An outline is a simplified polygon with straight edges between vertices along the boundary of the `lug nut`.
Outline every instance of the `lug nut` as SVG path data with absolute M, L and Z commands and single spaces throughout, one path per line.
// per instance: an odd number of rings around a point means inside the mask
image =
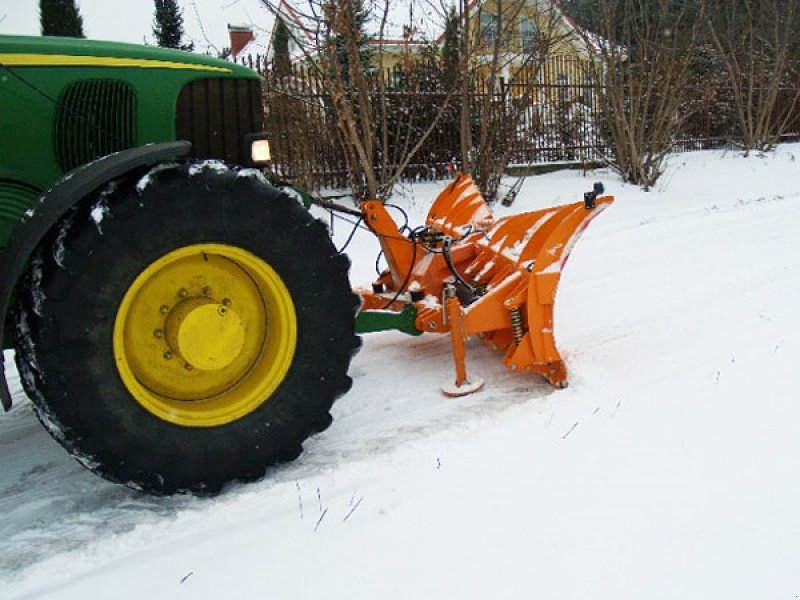
M 160 313 L 163 314 L 167 314 L 169 311 L 169 307 L 166 305 L 162 305 L 160 308 Z
M 191 364 L 187 363 L 184 366 L 185 370 L 190 371 L 194 370 L 193 369 L 193 367 Z
M 227 307 L 231 305 L 231 301 L 229 298 L 225 298 L 222 300 L 222 304 Z
M 163 354 L 163 358 L 166 360 L 169 360 L 173 357 L 172 352 L 168 351 L 167 351 Z
M 434 330 L 436 327 L 436 323 L 433 321 L 429 321 L 428 324 L 429 329 Z
M 178 296 L 182 298 L 184 298 L 188 296 L 188 292 L 185 288 L 181 288 L 178 292 Z
M 162 338 L 163 336 L 163 330 L 161 329 L 156 329 L 153 333 L 153 335 L 157 338 Z
M 221 316 L 225 316 L 228 311 L 228 309 L 224 306 L 220 306 L 218 309 L 218 314 Z
M 203 295 L 206 296 L 206 297 L 211 295 L 211 288 L 207 286 L 203 288 Z

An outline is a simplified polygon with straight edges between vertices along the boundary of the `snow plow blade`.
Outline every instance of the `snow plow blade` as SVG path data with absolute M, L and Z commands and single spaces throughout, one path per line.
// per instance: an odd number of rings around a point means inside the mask
M 602 186 L 598 184 L 579 202 L 495 219 L 473 181 L 468 175 L 461 175 L 434 200 L 423 228 L 406 237 L 399 235 L 397 227 L 383 205 L 376 201 L 362 202 L 361 209 L 365 221 L 379 238 L 389 266 L 370 291 L 361 289 L 362 315 L 386 314 L 388 324 L 392 314 L 408 310 L 409 303 L 416 311 L 414 325 L 419 332 L 450 333 L 457 377 L 444 388 L 449 395 L 458 395 L 458 390 L 471 390 L 476 387 L 466 373 L 464 342 L 470 335 L 479 335 L 488 347 L 504 353 L 503 362 L 512 371 L 539 373 L 557 388 L 567 386 L 567 369 L 555 343 L 553 317 L 554 304 L 560 276 L 574 245 L 593 218 L 614 202 L 611 196 L 602 196 Z

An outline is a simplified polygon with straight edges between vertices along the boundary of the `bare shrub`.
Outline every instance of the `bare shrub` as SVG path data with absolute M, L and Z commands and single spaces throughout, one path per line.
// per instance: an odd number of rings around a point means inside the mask
M 599 95 L 604 121 L 603 126 L 613 149 L 610 165 L 626 180 L 649 189 L 662 175 L 665 157 L 674 149 L 675 140 L 684 122 L 691 114 L 692 105 L 688 100 L 694 55 L 699 43 L 705 7 L 705 0 L 598 0 L 591 8 L 591 26 L 598 35 L 591 41 L 597 52 L 596 76 L 603 84 Z
M 723 68 L 738 127 L 735 138 L 745 150 L 767 151 L 774 147 L 797 114 L 800 91 L 797 80 L 800 68 L 797 33 L 800 15 L 795 2 L 784 0 L 709 0 L 712 7 L 707 16 L 708 34 Z

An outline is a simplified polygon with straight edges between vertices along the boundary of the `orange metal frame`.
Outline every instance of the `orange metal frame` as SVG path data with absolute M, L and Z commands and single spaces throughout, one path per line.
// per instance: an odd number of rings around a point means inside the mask
M 576 241 L 594 217 L 614 201 L 610 196 L 600 197 L 590 204 L 581 202 L 495 219 L 473 181 L 468 175 L 461 174 L 435 200 L 427 215 L 425 235 L 408 238 L 400 234 L 396 224 L 381 201 L 364 201 L 360 207 L 366 224 L 378 237 L 389 267 L 376 282 L 377 291 L 359 290 L 364 310 L 388 310 L 398 312 L 410 301 L 417 308 L 416 327 L 421 331 L 451 334 L 456 371 L 455 387 L 471 390 L 465 364 L 464 340 L 478 334 L 491 349 L 504 352 L 503 363 L 513 371 L 541 373 L 552 385 L 561 388 L 567 386 L 567 369 L 556 347 L 553 326 L 553 307 L 561 272 Z M 462 303 L 455 293 L 459 283 L 450 266 L 472 290 L 466 302 Z

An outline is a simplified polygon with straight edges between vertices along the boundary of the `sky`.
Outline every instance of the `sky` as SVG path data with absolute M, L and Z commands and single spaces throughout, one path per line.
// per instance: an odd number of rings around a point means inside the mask
M 218 49 L 230 45 L 226 25 L 252 25 L 257 30 L 270 31 L 272 19 L 267 9 L 262 6 L 260 0 L 178 0 L 183 12 L 186 39 L 194 42 L 196 50 L 202 51 Z M 154 8 L 152 0 L 77 0 L 87 38 L 139 43 L 153 43 L 152 26 Z M 38 0 L 0 0 L 0 34 L 40 35 Z
M 229 45 L 228 24 L 252 26 L 256 36 L 255 48 L 266 48 L 272 28 L 272 15 L 260 0 L 177 0 L 183 11 L 185 39 L 194 43 L 195 51 L 214 53 Z M 152 28 L 154 8 L 152 0 L 76 0 L 84 25 L 86 38 L 137 43 L 155 43 Z M 389 12 L 385 32 L 386 38 L 399 38 L 403 27 L 413 17 L 414 25 L 420 35 L 435 38 L 438 34 L 442 11 L 448 0 L 389 0 Z M 39 0 L 0 0 L 0 34 L 40 35 Z M 413 11 L 409 9 L 409 3 L 414 5 Z

